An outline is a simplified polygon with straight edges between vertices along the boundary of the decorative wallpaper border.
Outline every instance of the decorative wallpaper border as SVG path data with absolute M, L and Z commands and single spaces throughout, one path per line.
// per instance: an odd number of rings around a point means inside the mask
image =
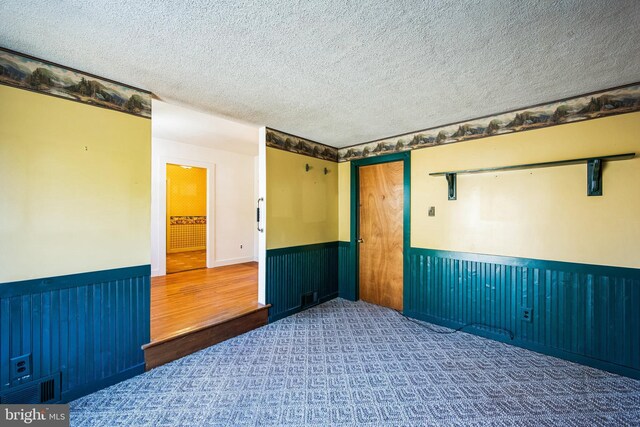
M 526 108 L 414 132 L 338 149 L 338 161 L 343 162 L 368 157 L 488 137 L 503 134 L 529 130 L 620 114 L 640 111 L 640 82 L 629 85 Z
M 170 216 L 170 225 L 182 225 L 203 224 L 207 224 L 207 216 Z
M 37 92 L 91 105 L 114 110 L 146 118 L 151 118 L 151 93 L 146 91 L 76 70 L 0 47 L 0 84 Z
M 266 128 L 266 146 L 276 148 L 291 152 L 305 155 L 325 160 L 336 162 L 338 161 L 338 149 L 327 145 L 289 134 L 274 129 Z

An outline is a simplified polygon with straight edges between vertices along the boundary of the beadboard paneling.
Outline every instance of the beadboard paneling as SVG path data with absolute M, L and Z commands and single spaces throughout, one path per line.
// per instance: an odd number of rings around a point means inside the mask
M 0 382 L 2 392 L 14 386 L 39 379 L 58 372 L 62 373 L 62 400 L 67 401 L 144 371 L 144 356 L 140 346 L 149 342 L 150 318 L 150 267 L 146 265 L 119 269 L 0 284 Z M 10 377 L 10 358 L 31 353 L 32 376 L 23 380 L 12 381 Z
M 309 292 L 318 292 L 318 301 L 323 302 L 336 297 L 338 293 L 338 242 L 325 243 L 283 248 L 267 250 L 266 261 L 266 302 L 272 305 L 269 311 L 269 322 L 274 321 L 302 310 L 301 303 L 302 295 Z
M 357 301 L 356 279 L 356 275 L 354 271 L 353 253 L 350 242 L 338 241 L 338 250 L 339 264 L 338 268 L 339 282 L 339 297 L 353 301 Z
M 405 315 L 448 326 L 472 325 L 464 330 L 626 375 L 640 378 L 640 270 L 633 269 L 452 252 L 412 248 L 410 258 L 410 279 L 405 294 Z M 522 320 L 524 308 L 532 309 L 532 321 Z M 506 331 L 513 332 L 514 340 L 510 339 Z

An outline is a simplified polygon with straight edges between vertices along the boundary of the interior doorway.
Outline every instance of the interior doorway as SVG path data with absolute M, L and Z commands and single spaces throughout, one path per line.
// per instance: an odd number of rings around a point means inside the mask
M 359 197 L 358 237 L 359 265 L 359 298 L 365 301 L 397 310 L 403 310 L 404 226 L 404 161 L 395 161 L 358 167 Z
M 170 274 L 179 272 L 207 268 L 207 168 L 167 163 L 166 170 L 166 273 Z

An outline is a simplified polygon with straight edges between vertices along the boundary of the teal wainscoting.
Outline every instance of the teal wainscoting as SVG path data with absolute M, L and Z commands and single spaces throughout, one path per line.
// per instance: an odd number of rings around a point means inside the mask
M 410 256 L 410 278 L 404 290 L 404 315 L 449 327 L 460 327 L 466 325 L 465 331 L 635 378 L 640 378 L 640 269 L 634 269 L 570 263 L 412 248 Z M 530 320 L 524 319 L 524 310 L 530 310 Z M 513 341 L 506 330 L 514 334 Z
M 323 302 L 338 296 L 338 242 L 325 243 L 283 248 L 267 250 L 266 259 L 266 302 L 272 305 L 269 311 L 269 318 L 270 322 L 286 317 L 309 307 L 302 304 L 302 296 L 309 293 L 317 293 L 317 303 Z
M 61 379 L 59 389 L 61 402 L 66 402 L 140 373 L 144 372 L 144 356 L 140 346 L 149 342 L 150 326 L 150 265 L 133 267 L 0 284 L 0 393 L 5 395 L 15 389 L 48 376 L 56 376 Z M 11 358 L 30 354 L 31 376 L 18 380 L 12 373 Z
M 354 271 L 354 264 L 352 256 L 351 242 L 339 241 L 338 244 L 338 271 L 339 297 L 353 301 L 357 301 L 356 279 L 356 275 Z

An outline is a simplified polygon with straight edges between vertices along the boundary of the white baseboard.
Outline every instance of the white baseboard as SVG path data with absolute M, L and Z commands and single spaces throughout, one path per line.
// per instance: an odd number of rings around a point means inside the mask
M 241 257 L 243 258 L 239 258 L 220 260 L 216 260 L 214 263 L 213 267 L 217 267 L 230 265 L 257 261 L 252 257 Z

